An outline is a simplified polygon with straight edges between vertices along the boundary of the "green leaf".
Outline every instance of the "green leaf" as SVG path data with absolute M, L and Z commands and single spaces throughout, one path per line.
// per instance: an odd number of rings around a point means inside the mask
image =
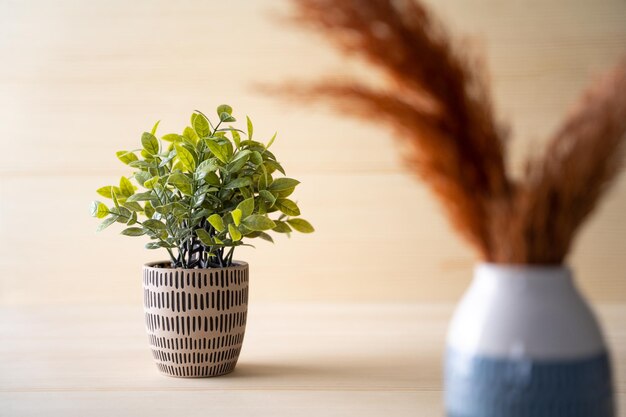
M 218 166 L 214 163 L 215 159 L 208 159 L 203 161 L 198 165 L 196 169 L 196 173 L 203 173 L 205 174 L 209 172 L 214 171 L 218 169 Z
M 210 210 L 206 209 L 200 209 L 202 210 L 195 211 L 192 216 L 192 222 L 197 222 L 204 219 L 205 218 L 211 213 Z
M 126 200 L 127 202 L 144 201 L 150 201 L 155 198 L 154 197 L 152 193 L 153 192 L 147 191 L 149 192 L 136 193 L 131 196 Z
M 145 151 L 146 151 L 151 155 L 158 155 L 160 148 L 159 143 L 157 139 L 152 133 L 144 132 L 141 139 L 142 145 Z
M 242 216 L 242 211 L 238 208 L 232 211 L 231 212 L 231 216 L 235 225 L 238 226 L 240 224 Z
M 200 206 L 205 201 L 206 197 L 206 193 L 198 194 L 196 193 L 193 197 L 191 203 L 192 201 L 192 207 L 196 208 Z
M 275 191 L 277 197 L 281 198 L 285 198 L 289 196 L 294 192 L 295 188 L 296 187 L 292 187 L 284 190 L 279 191 Z
M 250 186 L 252 183 L 249 177 L 243 177 L 241 178 L 237 178 L 224 185 L 223 189 L 233 189 L 245 187 Z
M 223 104 L 217 107 L 217 112 L 218 116 L 222 114 L 223 113 L 225 113 L 229 115 L 232 115 L 232 111 L 233 111 L 232 107 L 226 104 Z
M 301 183 L 299 181 L 294 179 L 288 178 L 279 178 L 275 180 L 269 185 L 268 189 L 272 191 L 280 191 L 295 187 L 296 186 Z
M 294 201 L 287 199 L 281 198 L 276 200 L 275 205 L 281 212 L 289 216 L 300 216 L 300 210 Z
M 135 190 L 134 186 L 132 184 L 129 179 L 123 176 L 122 176 L 120 180 L 120 188 L 119 186 L 122 195 L 128 197 L 132 196 L 134 194 Z
M 241 140 L 241 138 L 239 132 L 232 128 L 232 125 L 231 127 L 231 134 L 234 142 L 237 148 L 240 148 Z
M 277 131 L 272 137 L 265 147 L 266 149 L 270 149 L 269 148 L 274 142 L 276 138 L 277 134 Z
M 147 179 L 144 183 L 144 187 L 148 189 L 153 189 L 160 179 L 161 178 L 157 175 L 148 180 Z
M 155 211 L 150 201 L 149 201 L 145 203 L 144 208 L 144 212 L 146 216 L 146 217 L 150 218 L 154 215 Z
M 175 148 L 177 153 L 178 159 L 186 170 L 190 172 L 195 172 L 196 163 L 194 158 L 191 152 L 181 145 L 175 143 Z
M 232 116 L 227 114 L 226 112 L 220 114 L 220 120 L 223 122 L 235 122 L 236 120 L 237 119 Z
M 143 225 L 147 228 L 158 231 L 166 229 L 166 225 L 161 221 L 154 219 L 148 219 L 143 222 Z
M 241 196 L 245 199 L 249 198 L 254 196 L 253 193 L 250 188 L 246 187 L 247 188 L 241 188 L 238 190 L 241 194 Z
M 177 172 L 178 173 L 171 174 L 168 179 L 168 183 L 174 186 L 184 194 L 187 195 L 193 195 L 193 185 L 191 180 L 185 175 L 181 173 Z
M 276 162 L 276 158 L 274 154 L 270 151 L 266 149 L 262 153 L 264 161 L 267 161 Z
M 256 165 L 261 166 L 263 162 L 263 158 L 260 152 L 256 151 L 253 151 L 250 157 L 250 161 Z
M 241 142 L 241 146 L 245 148 L 247 148 L 254 151 L 255 150 L 261 152 L 270 152 L 265 150 L 264 144 L 263 144 L 259 142 L 247 139 Z
M 137 212 L 133 211 L 131 215 L 131 218 L 128 220 L 127 225 L 129 225 L 129 226 L 134 224 L 137 223 Z M 140 209 L 142 208 L 140 207 L 139 207 Z M 138 210 L 141 211 L 143 210 Z M 134 204 L 136 204 L 135 202 Z
M 118 220 L 118 217 L 116 215 L 112 215 L 104 220 L 100 225 L 99 224 L 96 230 L 98 231 L 98 232 L 103 230 L 109 226 L 114 223 Z
M 209 136 L 210 132 L 210 126 L 208 121 L 204 115 L 198 113 L 194 113 L 191 118 L 192 126 L 197 133 L 200 138 L 204 137 Z
M 144 160 L 139 160 L 129 163 L 128 165 L 133 168 L 137 168 L 143 170 L 147 170 L 154 167 L 154 164 L 151 163 Z M 141 151 L 143 157 L 145 152 L 150 158 L 150 155 L 144 150 Z
M 170 133 L 162 136 L 161 139 L 168 142 L 176 142 L 182 140 L 182 136 L 178 134 L 174 133 Z
M 208 184 L 204 184 L 206 185 L 203 185 L 195 191 L 194 195 L 196 196 L 200 196 L 202 195 L 206 197 L 209 195 L 207 194 L 214 192 L 219 191 L 219 189 Z
M 181 204 L 177 202 L 172 202 L 163 205 L 159 205 L 155 207 L 155 211 L 158 213 L 165 215 L 170 214 L 172 213 L 177 204 Z
M 129 210 L 124 207 L 118 205 L 115 207 L 110 208 L 109 212 L 118 216 L 118 217 L 117 221 L 121 223 L 126 223 L 130 218 L 132 214 L 130 210 Z M 116 201 L 115 199 L 114 202 Z
M 269 207 L 272 207 L 276 201 L 276 197 L 270 192 L 266 190 L 261 190 L 260 189 L 259 194 L 265 201 L 269 203 Z
M 270 219 L 266 216 L 262 215 L 254 214 L 247 217 L 243 220 L 243 224 L 251 230 L 256 231 L 262 231 L 271 229 L 275 227 L 275 223 Z
M 205 246 L 212 246 L 213 242 L 210 235 L 206 230 L 202 229 L 198 229 L 195 231 L 197 236 L 200 240 Z
M 260 214 L 267 214 L 267 206 L 265 202 L 265 201 L 260 199 L 258 202 L 257 213 Z
M 122 162 L 127 165 L 133 162 L 138 160 L 137 156 L 132 152 L 128 151 L 117 151 L 116 154 L 117 158 Z
M 307 221 L 303 219 L 297 218 L 295 219 L 288 219 L 287 222 L 294 229 L 302 233 L 310 233 L 314 232 L 314 229 L 312 225 Z
M 154 230 L 146 228 L 143 228 L 145 234 L 146 234 L 153 239 L 159 239 L 163 240 L 168 238 L 168 234 L 166 231 L 162 230 Z
M 112 188 L 111 196 L 115 206 L 115 208 L 119 210 L 120 209 L 120 205 L 117 196 L 118 192 L 114 189 Z
M 241 212 L 243 218 L 245 218 L 249 216 L 253 213 L 254 209 L 254 197 L 249 197 L 251 198 L 246 199 L 239 203 L 237 207 Z
M 175 150 L 173 150 L 166 155 L 167 156 L 162 157 L 161 161 L 158 166 L 160 168 L 161 168 L 169 164 L 171 160 L 172 160 L 176 157 L 176 153 L 177 154 Z
M 285 171 L 281 165 L 277 162 L 273 160 L 265 160 L 265 164 L 271 169 L 271 171 L 277 170 L 283 174 L 284 175 L 285 175 Z M 269 150 L 268 152 L 265 153 L 269 153 Z
M 214 186 L 218 186 L 222 184 L 221 183 L 219 178 L 215 172 L 209 172 L 204 179 L 206 183 Z
M 262 171 L 259 176 L 258 183 L 257 185 L 259 190 L 263 190 L 267 189 L 268 185 L 272 182 L 272 178 L 271 177 L 267 172 L 264 166 L 262 165 L 261 164 Z
M 247 161 L 250 157 L 252 152 L 248 149 L 244 149 L 242 150 L 238 150 L 231 160 L 231 162 L 235 161 L 241 158 L 245 158 Z
M 227 150 L 223 146 L 219 144 L 215 141 L 211 139 L 206 139 L 205 142 L 209 149 L 215 157 L 219 159 L 221 162 L 226 163 L 228 162 L 228 157 Z
M 144 186 L 145 182 L 151 178 L 152 176 L 149 172 L 145 171 L 138 171 L 134 173 L 134 177 L 137 182 L 142 186 Z
M 121 190 L 118 187 L 114 186 L 105 186 L 96 190 L 97 193 L 104 197 L 111 199 L 113 198 L 112 193 L 114 192 L 117 194 L 121 194 Z
M 239 231 L 243 234 L 242 235 L 247 237 L 248 235 L 256 233 L 261 233 L 259 232 L 253 231 L 251 230 L 243 224 L 240 224 L 238 227 Z
M 229 224 L 228 227 L 229 233 L 233 241 L 237 241 L 241 240 L 242 236 L 240 231 L 232 224 Z
M 160 241 L 156 242 L 150 242 L 145 245 L 146 248 L 149 249 L 170 248 L 176 248 L 176 245 L 172 244 L 163 241 Z
M 103 218 L 107 216 L 109 212 L 108 207 L 104 204 L 98 201 L 93 201 L 90 206 L 91 216 L 94 217 L 99 218 Z
M 248 159 L 247 157 L 243 157 L 235 160 L 234 161 L 229 163 L 225 168 L 227 172 L 234 174 L 236 174 L 242 170 L 242 169 L 246 164 Z
M 259 234 L 258 235 L 254 237 L 258 237 L 269 242 L 274 243 L 274 241 L 272 237 L 268 234 L 264 232 L 255 232 Z
M 252 140 L 253 134 L 253 125 L 251 120 L 247 115 L 246 118 L 247 122 L 248 140 Z
M 234 155 L 230 162 L 231 163 L 238 161 L 243 158 L 246 162 L 249 158 L 251 153 L 251 151 L 246 149 L 238 152 Z
M 189 212 L 188 207 L 183 205 L 180 203 L 175 203 L 172 212 L 173 214 L 179 222 L 187 221 L 189 218 Z
M 139 203 L 135 202 L 129 202 L 128 200 L 124 202 L 123 201 L 122 206 L 127 208 L 135 212 L 141 212 L 144 210 L 143 209 Z
M 121 233 L 122 235 L 131 236 L 141 236 L 145 234 L 146 233 L 144 229 L 139 227 L 131 227 L 124 229 Z
M 291 233 L 292 231 L 291 227 L 285 222 L 283 221 L 275 221 L 276 225 L 273 229 L 273 231 L 280 233 Z
M 151 131 L 151 134 L 154 135 L 155 135 L 158 127 L 160 123 L 160 120 L 156 122 Z
M 184 130 L 182 136 L 183 140 L 187 142 L 191 145 L 195 146 L 199 140 L 198 134 L 196 132 L 192 127 L 187 126 Z
M 223 221 L 221 217 L 217 213 L 208 217 L 208 219 L 207 219 L 212 226 L 219 232 L 223 232 L 225 230 L 225 226 Z

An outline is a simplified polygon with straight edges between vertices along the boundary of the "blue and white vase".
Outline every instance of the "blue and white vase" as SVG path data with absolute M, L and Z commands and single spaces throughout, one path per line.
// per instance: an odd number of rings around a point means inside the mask
M 569 268 L 560 266 L 548 267 L 481 264 L 476 267 L 473 280 L 455 313 L 448 332 L 445 371 L 445 401 L 447 417 L 615 417 L 611 369 L 608 352 L 599 324 L 589 306 L 576 288 Z

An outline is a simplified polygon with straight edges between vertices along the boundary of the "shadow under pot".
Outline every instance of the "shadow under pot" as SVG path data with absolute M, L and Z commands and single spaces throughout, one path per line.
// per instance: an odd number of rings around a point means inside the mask
M 168 265 L 167 261 L 146 264 L 143 268 L 143 288 L 145 323 L 153 356 L 159 371 L 165 375 L 177 377 L 211 377 L 227 374 L 234 370 L 240 353 L 244 337 L 247 317 L 249 268 L 246 262 L 235 261 L 231 267 L 202 269 L 163 268 L 159 265 Z
M 608 352 L 599 324 L 589 306 L 575 286 L 569 269 L 561 266 L 549 267 L 515 266 L 492 264 L 482 264 L 476 267 L 473 281 L 454 314 L 448 333 L 445 375 L 445 403 L 448 417 L 615 417 L 611 370 Z

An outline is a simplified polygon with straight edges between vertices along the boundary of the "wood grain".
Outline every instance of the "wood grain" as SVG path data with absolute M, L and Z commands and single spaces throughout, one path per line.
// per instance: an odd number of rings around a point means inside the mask
M 319 229 L 314 236 L 295 236 L 289 243 L 281 238 L 274 248 L 260 243 L 257 250 L 240 253 L 252 266 L 252 300 L 452 301 L 457 299 L 470 279 L 473 256 L 449 229 L 432 197 L 404 171 L 391 134 L 377 126 L 344 119 L 339 112 L 323 107 L 284 101 L 255 89 L 255 84 L 354 74 L 376 80 L 378 75 L 338 55 L 314 33 L 304 32 L 275 17 L 287 14 L 287 2 L 265 0 L 220 2 L 141 0 L 129 3 L 119 0 L 84 2 L 69 0 L 0 1 L 0 54 L 5 65 L 0 66 L 0 137 L 4 156 L 0 169 L 0 304 L 137 303 L 139 299 L 139 265 L 162 256 L 142 250 L 143 241 L 119 237 L 109 231 L 95 236 L 95 221 L 86 217 L 88 201 L 98 196 L 92 191 L 126 173 L 113 152 L 137 146 L 141 132 L 161 118 L 163 133 L 183 128 L 192 109 L 210 109 L 227 101 L 242 115 L 251 114 L 260 139 L 279 131 L 275 149 L 291 176 L 304 179 L 298 198 L 305 214 Z M 511 163 L 517 170 L 526 154 L 537 150 L 587 81 L 626 51 L 626 3 L 622 0 L 575 2 L 562 0 L 515 2 L 464 0 L 446 0 L 431 3 L 455 32 L 485 55 L 493 77 L 495 100 L 502 117 L 512 120 Z M 582 234 L 571 259 L 584 290 L 596 301 L 622 302 L 626 300 L 625 241 L 626 184 L 623 180 Z
M 96 417 L 129 416 L 131 412 L 148 413 L 155 417 L 168 417 L 182 413 L 187 417 L 205 417 L 208 412 L 227 417 L 246 416 L 297 417 L 322 415 L 330 417 L 342 417 L 348 415 L 356 415 L 364 417 L 376 417 L 389 414 L 397 417 L 414 416 L 417 410 L 421 417 L 441 417 L 439 393 L 429 392 L 389 392 L 335 391 L 293 391 L 281 392 L 257 390 L 258 391 L 136 392 L 62 392 L 0 394 L 0 403 L 9 404 L 9 408 L 4 408 L 8 415 L 22 417 L 41 416 L 42 402 L 46 404 L 46 416 L 79 416 L 88 415 Z
M 11 342 L 0 344 L 0 406 L 12 417 L 44 415 L 53 416 L 107 415 L 153 414 L 159 416 L 175 410 L 186 415 L 217 412 L 227 416 L 245 416 L 256 410 L 256 415 L 300 416 L 319 415 L 410 416 L 440 416 L 442 411 L 442 388 L 441 367 L 446 325 L 452 313 L 450 304 L 298 304 L 251 304 L 247 334 L 240 360 L 234 373 L 214 379 L 182 379 L 165 377 L 159 374 L 152 360 L 144 330 L 140 308 L 109 306 L 97 308 L 73 307 L 29 308 L 20 307 L 0 309 L 0 339 Z M 626 318 L 625 305 L 602 305 L 598 309 L 613 355 L 619 400 L 623 411 L 626 404 L 626 330 L 622 324 Z

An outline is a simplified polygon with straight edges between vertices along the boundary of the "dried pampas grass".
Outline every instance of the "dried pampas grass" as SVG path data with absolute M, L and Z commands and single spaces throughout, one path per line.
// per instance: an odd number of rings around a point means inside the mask
M 383 118 L 409 146 L 408 164 L 432 189 L 443 204 L 454 226 L 477 250 L 485 261 L 504 263 L 553 264 L 562 262 L 570 247 L 576 231 L 617 176 L 624 160 L 626 123 L 626 60 L 588 90 L 578 105 L 551 139 L 545 156 L 530 161 L 524 178 L 514 180 L 505 168 L 506 130 L 497 122 L 481 67 L 455 45 L 440 23 L 419 2 L 408 0 L 293 0 L 296 7 L 295 20 L 320 29 L 346 53 L 362 57 L 388 77 L 387 88 L 379 89 L 351 81 L 328 81 L 309 87 L 290 89 L 293 94 L 334 99 L 347 111 L 359 116 Z

